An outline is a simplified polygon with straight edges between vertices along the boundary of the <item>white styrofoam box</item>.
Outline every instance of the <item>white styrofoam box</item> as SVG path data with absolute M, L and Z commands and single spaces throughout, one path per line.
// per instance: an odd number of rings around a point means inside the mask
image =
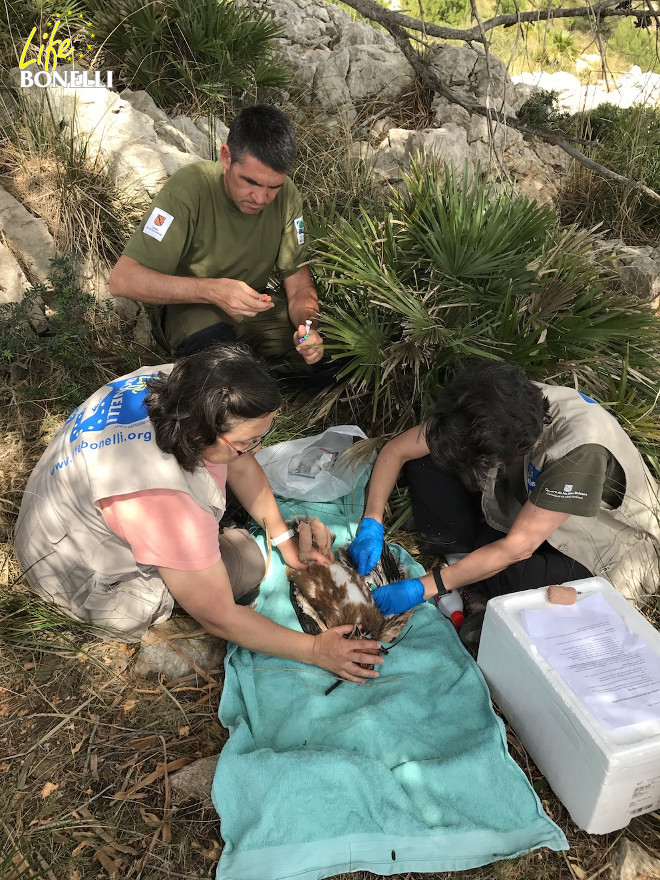
M 609 730 L 600 724 L 538 651 L 522 623 L 520 610 L 557 607 L 547 601 L 545 588 L 492 598 L 487 605 L 477 661 L 495 701 L 555 793 L 567 809 L 576 825 L 592 834 L 604 834 L 625 827 L 632 818 L 660 807 L 660 718 Z M 595 577 L 567 583 L 583 594 L 600 592 L 619 616 L 654 652 L 660 655 L 660 633 L 607 581 Z

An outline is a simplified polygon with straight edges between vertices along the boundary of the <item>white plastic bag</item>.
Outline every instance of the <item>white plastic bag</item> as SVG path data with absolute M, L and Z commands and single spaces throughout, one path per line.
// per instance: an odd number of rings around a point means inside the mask
M 366 462 L 347 465 L 340 460 L 341 453 L 351 446 L 354 438 L 366 439 L 364 432 L 358 426 L 344 425 L 330 428 L 318 435 L 284 442 L 262 449 L 256 453 L 255 457 L 263 469 L 274 493 L 282 497 L 314 501 L 330 501 L 349 493 L 369 466 Z

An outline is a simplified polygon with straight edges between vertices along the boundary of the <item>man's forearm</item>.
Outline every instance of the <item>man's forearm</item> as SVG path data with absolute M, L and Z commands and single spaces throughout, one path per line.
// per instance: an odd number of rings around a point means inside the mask
M 167 275 L 143 266 L 135 260 L 123 255 L 112 270 L 109 280 L 109 290 L 112 295 L 155 305 L 200 303 L 207 301 L 204 290 L 207 279 L 191 278 Z
M 122 255 L 113 269 L 109 281 L 110 294 L 154 305 L 193 304 L 209 304 L 232 317 L 253 317 L 260 312 L 271 309 L 274 305 L 268 298 L 264 298 L 246 283 L 237 279 L 225 278 L 199 278 L 172 276 L 145 267 L 126 255 Z
M 284 281 L 288 304 L 289 315 L 295 327 L 304 324 L 306 320 L 311 319 L 314 329 L 318 329 L 319 304 L 316 289 L 308 267 L 304 267 L 293 275 L 288 277 Z
M 314 287 L 301 289 L 294 297 L 289 298 L 289 315 L 294 326 L 297 327 L 302 324 L 307 320 L 311 319 L 313 328 L 318 330 L 318 323 L 319 307 L 317 294 Z

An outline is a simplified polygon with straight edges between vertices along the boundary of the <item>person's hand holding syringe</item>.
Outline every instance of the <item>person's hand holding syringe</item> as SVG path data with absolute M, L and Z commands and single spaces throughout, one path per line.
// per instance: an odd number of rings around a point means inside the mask
M 314 364 L 321 360 L 323 356 L 323 341 L 318 331 L 312 328 L 313 319 L 306 319 L 304 324 L 300 324 L 294 336 L 294 342 L 296 349 L 301 355 L 307 364 Z

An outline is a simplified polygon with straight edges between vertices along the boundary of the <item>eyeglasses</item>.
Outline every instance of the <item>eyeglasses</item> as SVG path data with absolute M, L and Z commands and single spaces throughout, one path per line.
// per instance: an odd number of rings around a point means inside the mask
M 271 427 L 255 442 L 243 449 L 239 449 L 232 443 L 224 437 L 220 435 L 219 438 L 221 440 L 228 446 L 238 455 L 240 456 L 253 451 L 261 445 L 265 437 L 269 434 L 273 427 L 271 424 Z

